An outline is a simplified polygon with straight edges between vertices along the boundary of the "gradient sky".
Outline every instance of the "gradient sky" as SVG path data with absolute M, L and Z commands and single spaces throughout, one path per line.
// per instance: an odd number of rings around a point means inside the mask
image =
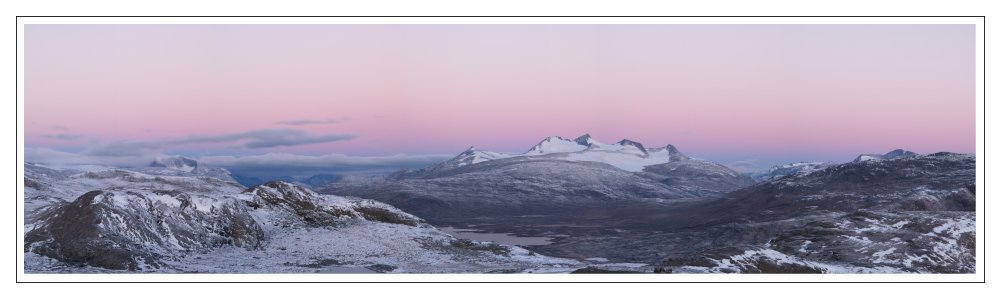
M 200 155 L 248 155 L 275 152 L 314 155 L 456 154 L 470 146 L 497 151 L 523 152 L 545 136 L 575 137 L 586 132 L 607 143 L 627 138 L 655 147 L 673 144 L 689 155 L 726 162 L 755 159 L 768 163 L 807 160 L 848 161 L 860 153 L 879 153 L 902 147 L 919 153 L 975 151 L 975 42 L 973 25 L 26 25 L 25 30 L 25 146 L 75 152 L 96 152 L 96 147 L 140 144 L 149 150 Z

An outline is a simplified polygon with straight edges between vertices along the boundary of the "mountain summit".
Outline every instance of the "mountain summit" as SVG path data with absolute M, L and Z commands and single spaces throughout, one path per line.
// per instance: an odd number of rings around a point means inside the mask
M 501 153 L 476 149 L 472 147 L 454 158 L 441 164 L 436 168 L 451 169 L 497 159 L 516 158 L 554 159 L 572 161 L 586 161 L 604 163 L 631 172 L 640 172 L 646 166 L 671 162 L 691 160 L 691 158 L 685 155 L 672 145 L 655 148 L 648 148 L 641 143 L 626 138 L 614 144 L 606 144 L 592 138 L 590 134 L 585 134 L 572 140 L 556 136 L 546 137 L 523 154 Z
M 205 176 L 217 178 L 226 181 L 237 182 L 229 171 L 222 168 L 209 166 L 192 159 L 181 156 L 166 156 L 157 158 L 149 164 L 148 168 L 136 168 L 135 170 L 148 174 L 159 175 L 175 175 L 198 176 Z
M 577 142 L 556 136 L 552 136 L 544 139 L 530 149 L 523 155 L 541 155 L 555 153 L 564 153 L 581 151 L 587 149 L 587 145 L 581 145 Z
M 682 153 L 674 146 L 670 144 L 668 144 L 665 148 L 665 149 L 668 153 L 669 159 L 669 161 L 673 162 L 676 161 L 682 161 L 691 160 L 691 158 L 687 156 Z
M 585 146 L 589 146 L 592 142 L 591 135 L 590 137 L 589 133 L 576 138 L 574 140 L 577 144 Z
M 150 163 L 149 167 L 157 167 L 173 169 L 182 171 L 187 172 L 191 172 L 195 170 L 199 165 L 197 161 L 180 156 L 171 156 L 167 157 L 161 157 L 156 159 Z
M 918 154 L 907 150 L 901 149 L 896 149 L 891 151 L 884 154 L 863 154 L 858 156 L 853 162 L 859 162 L 873 160 L 889 160 L 905 158 L 914 157 L 918 156 Z

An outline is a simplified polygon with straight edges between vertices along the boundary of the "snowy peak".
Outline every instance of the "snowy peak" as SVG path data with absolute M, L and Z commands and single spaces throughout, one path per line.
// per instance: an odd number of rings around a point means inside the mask
M 648 157 L 648 151 L 641 143 L 626 139 L 614 144 L 608 145 L 595 140 L 588 134 L 585 134 L 573 140 L 571 140 L 556 136 L 548 137 L 544 139 L 523 155 L 528 156 L 534 156 L 558 153 L 576 153 L 583 154 L 601 152 L 612 152 L 630 154 L 642 157 Z
M 192 176 L 206 176 L 232 182 L 237 182 L 228 170 L 221 168 L 214 167 L 203 164 L 195 160 L 180 156 L 168 156 L 158 158 L 151 162 L 147 168 L 136 168 L 134 170 L 153 175 L 169 175 Z
M 552 136 L 544 139 L 536 145 L 531 148 L 525 155 L 539 155 L 555 153 L 564 153 L 581 151 L 587 149 L 586 145 L 581 145 L 575 141 L 566 139 L 556 136 Z
M 446 165 L 450 165 L 450 167 L 459 167 L 502 158 L 510 157 L 513 155 L 494 152 L 491 151 L 479 150 L 473 146 L 464 151 L 454 158 L 453 158 L 443 163 Z
M 149 167 L 156 167 L 173 169 L 182 171 L 187 172 L 191 172 L 198 168 L 198 162 L 194 160 L 179 156 L 174 156 L 170 157 L 162 157 L 158 158 L 151 163 Z
M 469 157 L 476 156 L 480 151 L 475 148 L 474 146 L 470 146 L 469 148 L 458 155 L 457 158 L 465 157 Z
M 915 157 L 919 154 L 906 150 L 900 149 L 896 149 L 891 151 L 884 154 L 863 154 L 858 156 L 853 162 L 862 162 L 872 160 L 885 160 L 900 159 L 904 158 Z
M 691 160 L 689 159 L 692 159 L 681 152 L 674 146 L 672 144 L 668 144 L 665 148 L 665 149 L 668 153 L 669 159 L 670 162 Z
M 624 139 L 615 144 L 622 147 L 622 151 L 629 151 L 634 152 L 643 156 L 648 156 L 648 152 L 642 144 L 637 142 L 626 139 Z
M 629 139 L 624 139 L 616 143 L 606 144 L 592 138 L 590 134 L 585 134 L 571 140 L 557 136 L 547 137 L 522 154 L 510 154 L 479 150 L 472 147 L 453 158 L 449 160 L 421 171 L 428 172 L 450 169 L 492 160 L 519 157 L 537 159 L 541 158 L 574 161 L 598 162 L 610 165 L 627 171 L 636 172 L 642 171 L 646 166 L 671 162 L 692 160 L 671 144 L 664 147 L 647 149 L 643 144 Z
M 894 150 L 889 152 L 885 154 L 883 154 L 883 158 L 886 159 L 891 159 L 904 158 L 917 156 L 917 154 L 913 152 L 901 149 L 896 149 Z
M 755 174 L 751 176 L 757 181 L 766 181 L 786 177 L 807 175 L 834 165 L 833 163 L 825 162 L 796 162 L 792 163 L 773 166 L 765 172 Z
M 588 146 L 592 144 L 594 142 L 589 134 L 590 133 L 587 133 L 573 140 L 575 142 L 580 145 L 584 146 Z

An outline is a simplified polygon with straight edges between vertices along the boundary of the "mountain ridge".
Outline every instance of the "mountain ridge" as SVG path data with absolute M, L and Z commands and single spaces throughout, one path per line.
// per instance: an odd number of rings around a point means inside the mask
M 485 272 L 492 270 L 515 272 L 541 270 L 568 272 L 583 267 L 582 262 L 539 255 L 517 246 L 457 239 L 429 225 L 422 219 L 389 205 L 371 200 L 317 194 L 301 186 L 281 181 L 270 181 L 248 189 L 237 186 L 218 188 L 220 180 L 210 177 L 180 176 L 157 176 L 120 169 L 104 170 L 100 173 L 83 172 L 64 175 L 42 169 L 32 169 L 31 180 L 59 191 L 38 190 L 58 199 L 27 213 L 25 227 L 25 270 L 29 272 L 247 272 L 321 272 L 346 267 L 373 272 Z M 171 188 L 169 183 L 183 183 Z
M 719 195 L 753 183 L 751 179 L 717 163 L 689 158 L 672 145 L 649 149 L 640 143 L 626 139 L 614 144 L 604 144 L 586 134 L 573 140 L 555 136 L 546 138 L 521 155 L 498 153 L 480 150 L 472 147 L 454 158 L 423 169 L 399 171 L 382 179 L 335 182 L 316 189 L 321 193 L 365 197 L 385 202 L 427 219 L 439 222 L 445 218 L 458 218 L 521 215 L 531 213 L 565 215 L 577 209 L 615 209 L 625 205 L 663 205 L 672 202 Z
M 454 157 L 431 167 L 423 169 L 424 173 L 439 170 L 448 170 L 479 163 L 510 158 L 521 158 L 525 157 L 559 159 L 573 161 L 589 161 L 605 163 L 627 171 L 640 172 L 646 166 L 676 161 L 691 160 L 673 145 L 669 144 L 663 147 L 648 148 L 641 143 L 626 138 L 614 144 L 606 144 L 593 139 L 589 134 L 585 134 L 572 140 L 556 136 L 546 137 L 523 153 L 518 154 L 497 152 L 479 149 L 473 146 Z

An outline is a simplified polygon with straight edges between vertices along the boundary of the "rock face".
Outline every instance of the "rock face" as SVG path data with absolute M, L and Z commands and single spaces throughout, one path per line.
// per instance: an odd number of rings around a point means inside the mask
M 414 226 L 426 225 L 422 219 L 399 210 L 394 207 L 369 200 L 355 201 L 326 197 L 298 185 L 279 181 L 271 181 L 247 190 L 243 193 L 249 195 L 246 199 L 248 205 L 256 209 L 261 208 L 269 210 L 273 213 L 283 213 L 294 215 L 295 220 L 300 220 L 307 224 L 323 226 L 336 225 L 344 219 L 361 219 L 373 221 Z
M 259 247 L 264 239 L 262 230 L 250 216 L 243 203 L 233 199 L 217 200 L 174 191 L 97 191 L 86 192 L 73 202 L 42 211 L 37 222 L 25 235 L 27 250 L 48 257 L 66 262 L 113 269 L 146 270 L 161 267 L 159 258 L 175 250 L 198 251 L 229 245 L 251 249 Z
M 691 158 L 685 155 L 678 150 L 675 146 L 671 145 L 667 145 L 664 149 L 667 151 L 669 159 L 670 162 L 691 160 Z

